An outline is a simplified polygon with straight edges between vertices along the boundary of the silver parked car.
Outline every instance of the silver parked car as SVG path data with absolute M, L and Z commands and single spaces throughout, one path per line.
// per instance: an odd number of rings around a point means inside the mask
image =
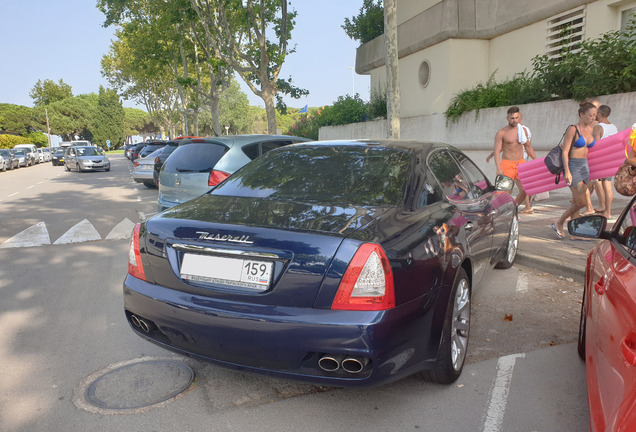
M 64 158 L 65 171 L 75 170 L 78 172 L 93 170 L 101 170 L 110 171 L 110 161 L 101 148 L 92 146 L 72 146 L 67 148 Z
M 183 140 L 162 166 L 159 177 L 159 190 L 158 207 L 160 211 L 164 210 L 204 194 L 247 163 L 270 150 L 293 143 L 311 141 L 305 138 L 292 136 L 260 135 L 237 135 L 233 136 L 194 138 Z
M 30 165 L 31 165 L 31 161 L 25 149 L 15 149 L 11 150 L 15 157 L 17 157 L 19 161 L 19 166 L 22 167 L 26 167 Z
M 136 160 L 134 162 L 133 174 L 132 174 L 134 182 L 142 183 L 149 188 L 155 187 L 155 183 L 153 178 L 154 166 L 156 157 L 162 152 L 163 148 L 162 146 L 151 153 L 147 156 Z
M 13 154 L 11 150 L 7 149 L 0 149 L 0 155 L 3 160 L 4 160 L 6 170 L 11 170 L 19 167 L 19 159 Z

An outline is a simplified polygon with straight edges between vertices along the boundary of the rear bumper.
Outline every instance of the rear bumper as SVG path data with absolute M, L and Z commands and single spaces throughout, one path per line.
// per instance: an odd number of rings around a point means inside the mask
M 388 311 L 368 312 L 279 307 L 250 304 L 237 304 L 175 291 L 128 276 L 124 283 L 124 302 L 125 312 L 132 329 L 140 336 L 167 349 L 231 368 L 291 379 L 335 386 L 369 386 L 381 384 L 399 379 L 431 366 L 437 355 L 439 337 L 433 329 L 439 327 L 433 324 L 436 313 L 433 308 L 422 307 L 426 302 L 424 298 Z M 359 373 L 349 373 L 340 368 L 335 371 L 325 371 L 319 367 L 318 360 L 325 354 L 366 359 L 364 368 Z M 150 324 L 148 332 L 133 324 L 133 316 Z

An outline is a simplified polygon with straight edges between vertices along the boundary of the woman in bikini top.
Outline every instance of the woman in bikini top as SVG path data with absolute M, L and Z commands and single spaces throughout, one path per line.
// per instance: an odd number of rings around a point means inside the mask
M 551 227 L 560 239 L 564 239 L 564 224 L 567 219 L 579 217 L 579 210 L 586 205 L 586 192 L 589 179 L 589 166 L 587 162 L 588 149 L 592 147 L 595 143 L 592 124 L 596 119 L 597 107 L 588 102 L 583 102 L 579 108 L 579 124 L 568 127 L 563 140 L 563 150 L 562 155 L 564 166 L 564 180 L 570 188 L 572 195 L 571 205 Z
M 592 136 L 592 142 L 588 144 L 587 143 L 585 138 L 581 135 L 577 126 L 574 126 L 576 130 L 576 134 L 580 137 L 579 138 L 572 142 L 572 146 L 576 148 L 580 148 L 585 147 L 590 148 L 594 146 L 595 142 L 594 138 Z

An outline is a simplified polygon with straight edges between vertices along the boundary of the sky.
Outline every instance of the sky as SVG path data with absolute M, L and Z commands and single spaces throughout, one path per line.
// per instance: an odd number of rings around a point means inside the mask
M 104 16 L 97 8 L 95 0 L 0 0 L 0 16 L 4 17 L 0 30 L 0 49 L 2 53 L 0 71 L 0 103 L 34 106 L 29 93 L 38 80 L 50 79 L 57 82 L 61 79 L 72 87 L 73 94 L 98 93 L 100 84 L 108 88 L 108 81 L 100 74 L 101 57 L 108 52 L 115 28 L 103 28 Z M 315 107 L 332 104 L 340 96 L 353 94 L 354 87 L 364 101 L 369 99 L 370 80 L 368 75 L 356 75 L 353 70 L 358 42 L 350 39 L 341 27 L 346 16 L 350 18 L 359 13 L 363 0 L 290 0 L 292 8 L 298 12 L 291 43 L 296 45 L 296 52 L 288 56 L 280 75 L 284 80 L 291 76 L 296 86 L 309 90 L 310 94 L 297 100 L 289 98 L 284 99 L 289 107 Z M 265 106 L 243 83 L 243 89 L 252 105 Z M 124 106 L 142 108 L 131 101 L 122 100 Z

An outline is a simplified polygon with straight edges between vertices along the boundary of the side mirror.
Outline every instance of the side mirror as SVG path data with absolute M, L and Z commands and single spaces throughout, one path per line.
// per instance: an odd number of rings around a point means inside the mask
M 512 190 L 514 186 L 514 182 L 512 178 L 502 175 L 497 175 L 497 176 L 495 180 L 495 189 L 499 191 L 508 191 Z
M 593 215 L 591 216 L 586 216 L 577 218 L 569 221 L 568 224 L 568 232 L 573 235 L 588 238 L 603 238 L 603 233 L 605 230 L 607 224 L 607 220 L 605 217 L 597 215 Z

